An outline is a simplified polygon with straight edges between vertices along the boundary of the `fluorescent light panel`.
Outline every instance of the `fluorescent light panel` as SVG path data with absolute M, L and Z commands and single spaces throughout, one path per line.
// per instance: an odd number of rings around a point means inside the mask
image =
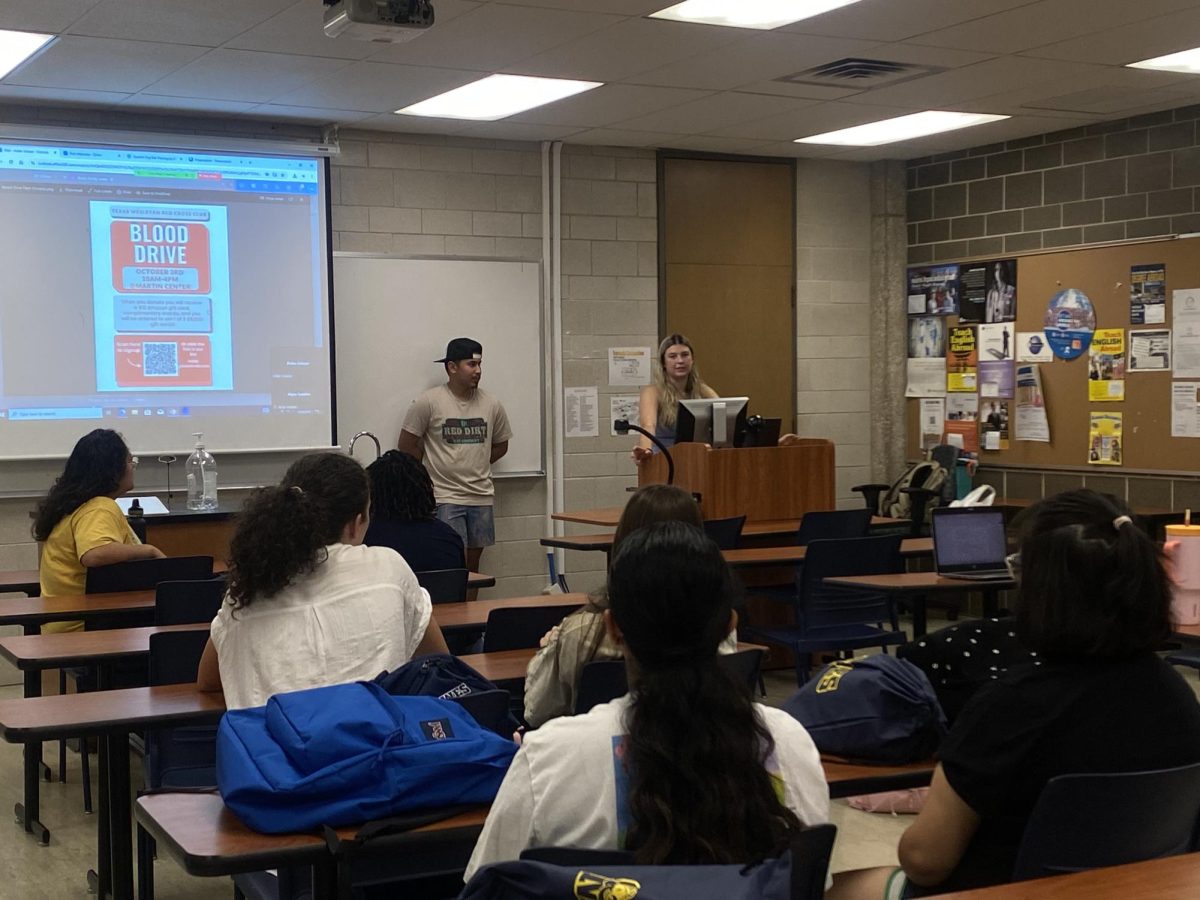
M 860 0 L 686 0 L 651 14 L 650 17 L 721 26 L 767 30 L 808 18 L 855 3 Z
M 599 87 L 603 83 L 597 82 L 499 74 L 495 74 L 396 111 L 395 114 L 487 121 L 494 121 Z
M 0 78 L 5 77 L 41 49 L 54 38 L 54 35 L 28 32 L 5 30 L 0 29 Z
M 1009 118 L 1005 115 L 997 115 L 939 111 L 926 111 L 902 116 L 808 137 L 797 139 L 797 143 L 851 146 L 876 146 L 959 129 Z
M 1200 47 L 1128 64 L 1127 67 L 1157 70 L 1189 74 L 1200 74 Z

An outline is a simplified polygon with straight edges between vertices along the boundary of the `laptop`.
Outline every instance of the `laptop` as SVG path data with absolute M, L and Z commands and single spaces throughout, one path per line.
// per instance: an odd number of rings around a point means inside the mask
M 1003 510 L 991 507 L 941 507 L 933 509 L 932 528 L 935 562 L 938 576 L 974 581 L 1006 581 L 1012 579 L 1005 561 L 1007 548 Z

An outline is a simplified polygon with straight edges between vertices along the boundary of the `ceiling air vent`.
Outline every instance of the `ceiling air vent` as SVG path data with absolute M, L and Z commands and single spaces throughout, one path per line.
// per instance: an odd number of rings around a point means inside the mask
M 846 58 L 777 78 L 776 81 L 785 83 L 814 85 L 855 90 L 866 90 L 891 85 L 943 71 L 944 68 L 861 58 Z

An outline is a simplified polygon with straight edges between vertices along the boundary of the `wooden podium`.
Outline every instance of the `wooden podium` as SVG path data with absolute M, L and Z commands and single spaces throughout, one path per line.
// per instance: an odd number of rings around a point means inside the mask
M 700 495 L 702 513 L 707 520 L 746 515 L 748 522 L 799 518 L 809 510 L 830 510 L 835 508 L 835 453 L 833 441 L 825 439 L 802 439 L 789 446 L 714 449 L 702 443 L 678 443 L 670 450 L 675 464 L 675 484 Z M 662 454 L 656 454 L 639 466 L 639 486 L 667 482 L 668 465 Z

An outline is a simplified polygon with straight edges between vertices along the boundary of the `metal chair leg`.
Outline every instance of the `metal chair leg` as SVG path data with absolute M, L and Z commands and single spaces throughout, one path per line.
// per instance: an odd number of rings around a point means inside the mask
M 83 798 L 84 810 L 86 814 L 91 814 L 93 810 L 90 774 L 90 766 L 88 742 L 86 737 L 80 737 L 81 777 L 83 792 Z

